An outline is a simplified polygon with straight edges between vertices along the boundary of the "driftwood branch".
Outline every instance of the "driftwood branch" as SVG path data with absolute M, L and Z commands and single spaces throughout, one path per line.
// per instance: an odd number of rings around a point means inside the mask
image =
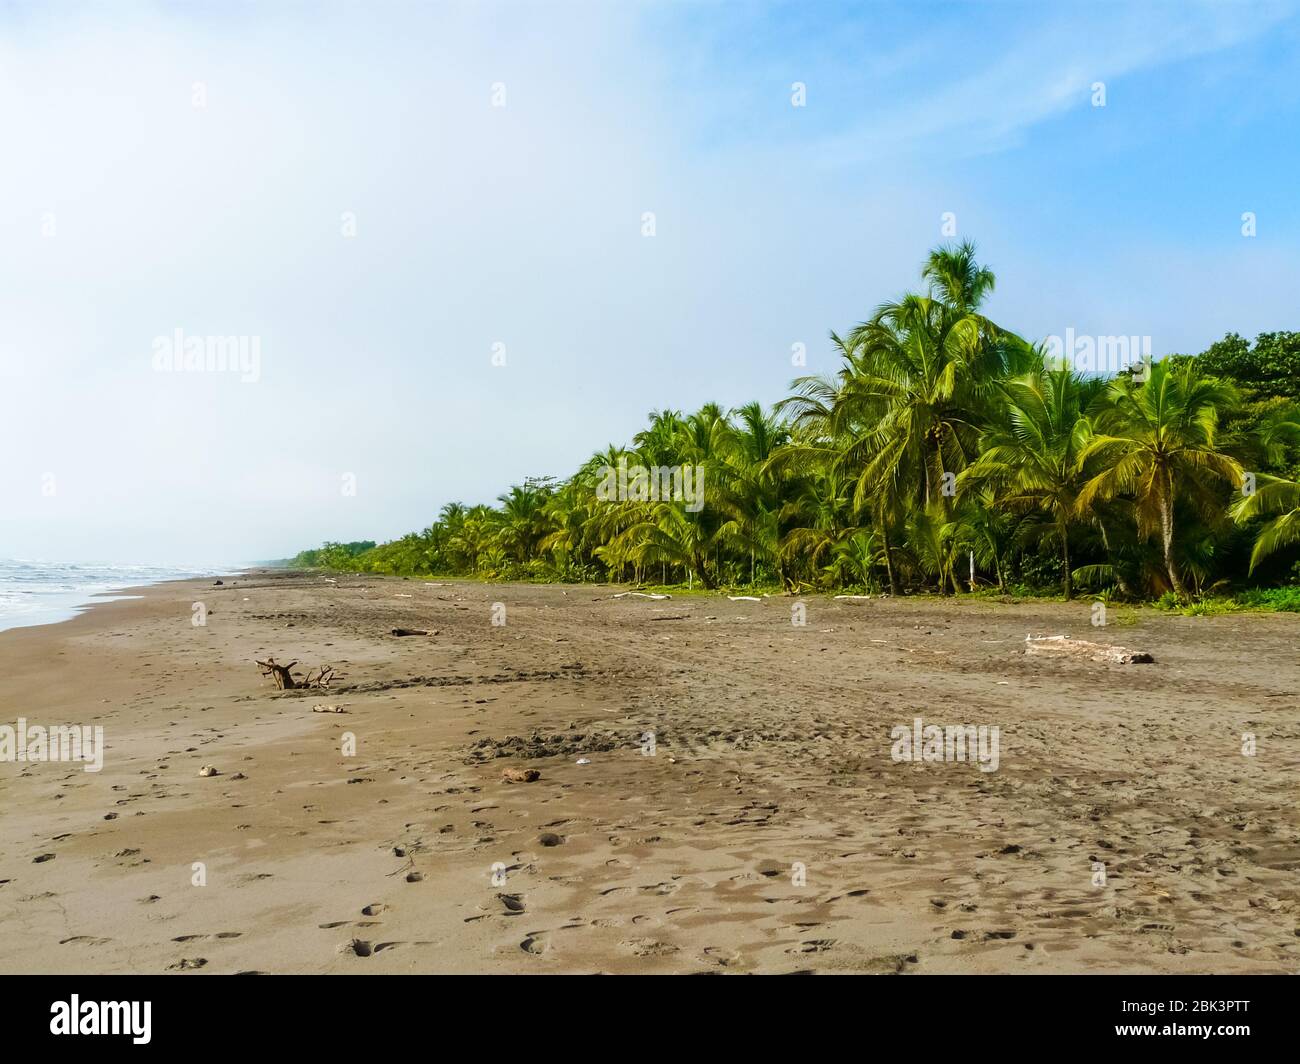
M 291 670 L 293 666 L 297 664 L 296 660 L 286 665 L 277 664 L 272 656 L 265 661 L 255 660 L 264 676 L 270 676 L 274 679 L 277 689 L 284 690 L 295 689 L 299 686 L 292 675 Z
M 332 666 L 323 666 L 314 672 L 309 670 L 307 677 L 302 686 L 310 688 L 328 688 L 331 680 L 335 678 L 335 671 Z
M 285 665 L 278 664 L 272 656 L 265 661 L 255 660 L 263 675 L 272 677 L 278 690 L 291 690 L 309 688 L 321 689 L 328 688 L 332 680 L 339 678 L 333 667 L 328 665 L 309 670 L 305 678 L 296 678 L 290 670 L 297 664 L 296 660 Z

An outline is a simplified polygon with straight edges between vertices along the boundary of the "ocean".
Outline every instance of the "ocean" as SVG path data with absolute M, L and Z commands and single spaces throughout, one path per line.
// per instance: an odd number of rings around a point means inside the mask
M 0 631 L 10 628 L 53 623 L 73 617 L 102 594 L 174 579 L 226 575 L 234 570 L 227 567 L 171 567 L 82 563 L 77 564 L 0 559 Z

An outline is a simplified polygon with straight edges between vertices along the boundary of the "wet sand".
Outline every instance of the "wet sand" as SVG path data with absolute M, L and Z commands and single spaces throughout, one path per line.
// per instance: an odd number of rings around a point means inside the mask
M 0 764 L 0 972 L 1292 972 L 1300 970 L 1300 616 L 1250 615 L 1193 618 L 1112 607 L 1106 629 L 1091 627 L 1091 606 L 913 599 L 852 602 L 807 595 L 807 626 L 791 625 L 791 598 L 733 602 L 720 595 L 613 599 L 624 588 L 441 583 L 265 571 L 229 579 L 156 585 L 61 624 L 0 633 L 0 723 L 103 725 L 108 749 L 99 774 L 69 763 Z M 894 762 L 890 731 L 914 721 L 999 727 L 999 765 Z M 1150 651 L 1154 664 L 1120 665 L 1025 655 L 1026 633 L 1064 634 Z M 339 671 L 331 691 L 277 692 L 252 662 L 266 656 Z M 506 782 L 505 769 L 538 769 L 535 782 Z M 207 625 L 191 624 L 195 601 L 207 607 Z M 437 633 L 396 639 L 396 626 Z M 1255 756 L 1242 754 L 1243 733 L 1255 735 Z

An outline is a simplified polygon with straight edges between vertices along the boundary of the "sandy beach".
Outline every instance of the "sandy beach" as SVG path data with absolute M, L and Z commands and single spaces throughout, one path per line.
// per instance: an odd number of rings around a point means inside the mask
M 1105 630 L 1090 626 L 1090 605 L 806 598 L 807 626 L 791 625 L 793 599 L 613 598 L 622 587 L 497 585 L 258 571 L 232 578 L 159 584 L 60 624 L 0 633 L 1 722 L 102 725 L 107 746 L 102 772 L 67 763 L 0 763 L 0 970 L 8 973 L 457 972 L 1295 972 L 1300 965 L 1300 814 L 1295 803 L 1300 744 L 1297 644 L 1300 616 L 1189 617 L 1116 607 Z M 998 727 L 997 771 L 974 764 L 893 761 L 890 730 L 914 722 Z M 1098 639 L 1151 652 L 1153 664 L 1121 665 L 1025 655 L 1027 632 Z M 338 670 L 332 690 L 277 692 L 253 662 L 268 657 Z M 507 782 L 505 769 L 539 770 L 535 782 Z M 399 626 L 430 634 L 394 638 Z

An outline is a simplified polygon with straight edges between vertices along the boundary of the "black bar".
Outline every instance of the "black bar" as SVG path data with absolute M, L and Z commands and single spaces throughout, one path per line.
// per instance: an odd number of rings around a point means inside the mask
M 87 1049 L 115 1043 L 132 1050 L 337 1050 L 348 1045 L 395 1053 L 479 1045 L 484 1052 L 610 1053 L 615 1047 L 656 1041 L 688 1052 L 695 1035 L 736 1048 L 788 1031 L 814 1051 L 823 1039 L 850 1034 L 865 1054 L 897 1037 L 918 1048 L 981 1049 L 985 1054 L 1050 1045 L 1087 1049 L 1103 1045 L 1207 1050 L 1218 1055 L 1240 1049 L 1284 1048 L 1293 1042 L 1296 983 L 1274 976 L 982 976 L 851 977 L 820 981 L 783 979 L 713 980 L 707 987 L 679 979 L 598 980 L 574 976 L 533 979 L 425 975 L 365 976 L 176 977 L 160 976 L 4 976 L 0 988 L 8 1020 L 5 1027 L 6 1058 L 19 1047 Z M 70 1005 L 75 993 L 83 1017 L 89 1002 L 149 1002 L 148 1043 L 136 1044 L 132 1034 L 53 1034 L 59 1001 Z M 1210 1036 L 1178 1030 L 1209 1026 Z

